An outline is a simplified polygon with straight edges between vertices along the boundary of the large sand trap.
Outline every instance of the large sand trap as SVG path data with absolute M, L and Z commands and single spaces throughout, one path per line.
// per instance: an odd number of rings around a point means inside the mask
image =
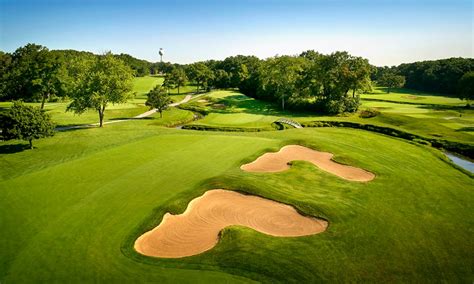
M 347 180 L 364 182 L 374 179 L 375 175 L 372 173 L 359 168 L 340 164 L 332 161 L 333 154 L 325 152 L 316 151 L 309 148 L 297 145 L 287 145 L 280 149 L 280 151 L 275 153 L 266 153 L 250 163 L 241 166 L 242 170 L 250 172 L 279 172 L 289 169 L 288 162 L 296 160 L 301 160 L 310 162 L 323 170 L 336 175 Z
M 284 237 L 292 237 L 316 234 L 326 230 L 328 224 L 325 220 L 302 216 L 291 206 L 259 197 L 246 195 L 231 191 L 217 189 L 208 191 L 203 195 L 191 201 L 183 214 L 177 215 L 165 214 L 160 225 L 140 236 L 135 242 L 134 249 L 140 253 L 149 256 L 168 258 L 177 258 L 199 254 L 212 248 L 217 244 L 219 232 L 227 226 L 236 225 L 246 226 L 268 235 Z

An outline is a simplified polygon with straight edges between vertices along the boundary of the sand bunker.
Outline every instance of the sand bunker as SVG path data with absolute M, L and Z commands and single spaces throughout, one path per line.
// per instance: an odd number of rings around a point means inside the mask
M 208 191 L 203 195 L 191 201 L 183 214 L 177 215 L 165 214 L 160 225 L 140 236 L 135 242 L 134 249 L 140 253 L 149 256 L 168 258 L 177 258 L 199 254 L 212 248 L 217 244 L 219 232 L 227 226 L 238 225 L 249 227 L 259 232 L 274 236 L 287 237 L 292 237 L 316 234 L 326 230 L 328 223 L 321 219 L 302 216 L 291 206 L 255 196 L 244 195 L 233 191 L 216 189 Z
M 325 152 L 316 151 L 309 148 L 297 145 L 289 145 L 283 147 L 279 152 L 273 153 L 267 153 L 261 156 L 251 163 L 242 165 L 240 169 L 250 172 L 279 172 L 289 169 L 288 162 L 296 160 L 301 160 L 311 162 L 319 168 L 323 170 L 336 175 L 347 180 L 365 182 L 374 179 L 375 175 L 372 173 L 359 168 L 340 164 L 332 161 L 333 154 Z

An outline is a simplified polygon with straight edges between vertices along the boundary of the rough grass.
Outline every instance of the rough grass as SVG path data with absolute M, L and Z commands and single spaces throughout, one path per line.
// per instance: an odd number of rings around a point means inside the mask
M 231 282 L 256 280 L 266 282 L 315 282 L 319 281 L 344 282 L 470 282 L 474 272 L 472 233 L 474 214 L 471 208 L 474 201 L 473 180 L 452 166 L 436 151 L 365 131 L 346 129 L 304 129 L 255 133 L 216 133 L 176 130 L 151 126 L 149 119 L 113 125 L 100 129 L 88 129 L 58 133 L 55 137 L 37 141 L 37 149 L 1 155 L 0 167 L 7 170 L 0 180 L 0 278 L 1 283 L 20 282 Z M 227 188 L 259 195 L 292 205 L 305 214 L 326 218 L 330 223 L 328 231 L 319 235 L 297 238 L 274 238 L 239 226 L 225 229 L 217 248 L 200 255 L 181 259 L 157 259 L 141 256 L 132 250 L 133 239 L 145 230 L 159 223 L 164 212 L 181 213 L 189 201 L 211 188 Z M 297 143 L 336 154 L 336 160 L 373 171 L 378 176 L 370 183 L 349 182 L 320 170 L 305 162 L 294 162 L 290 171 L 268 174 L 243 172 L 238 168 L 242 163 L 250 161 L 269 150 L 277 150 L 281 145 Z M 1 142 L 1 149 L 16 142 Z

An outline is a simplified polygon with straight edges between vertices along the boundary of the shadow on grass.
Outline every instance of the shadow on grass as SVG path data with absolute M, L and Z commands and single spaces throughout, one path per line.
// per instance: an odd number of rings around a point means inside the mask
M 238 112 L 245 113 L 263 115 L 269 115 L 285 117 L 304 117 L 325 116 L 329 116 L 326 114 L 314 111 L 304 110 L 281 110 L 280 103 L 273 103 L 251 98 L 241 94 L 236 95 L 228 96 L 221 100 L 226 106 L 239 108 Z M 232 111 L 220 110 L 213 109 L 212 112 L 225 113 L 232 113 Z
M 461 111 L 473 109 L 471 107 L 464 105 L 456 105 L 458 106 L 452 105 L 445 105 L 427 104 L 420 104 L 419 108 L 429 109 L 438 110 L 452 110 Z
M 8 145 L 1 145 L 0 148 L 0 154 L 12 154 L 24 151 L 30 149 L 29 144 L 12 144 Z
M 456 132 L 464 131 L 465 132 L 474 132 L 474 127 L 463 127 L 458 129 L 457 128 Z

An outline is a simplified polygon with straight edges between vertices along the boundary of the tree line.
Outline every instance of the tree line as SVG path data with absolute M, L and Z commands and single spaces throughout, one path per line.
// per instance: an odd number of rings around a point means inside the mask
M 474 93 L 474 59 L 454 58 L 442 60 L 418 62 L 391 67 L 373 67 L 366 59 L 343 52 L 324 54 L 309 50 L 293 56 L 277 56 L 261 60 L 257 57 L 240 55 L 228 57 L 223 60 L 211 60 L 184 65 L 163 62 L 153 63 L 138 59 L 126 54 L 115 55 L 111 53 L 98 55 L 88 52 L 69 50 L 49 50 L 44 46 L 28 43 L 11 54 L 0 51 L 0 100 L 40 101 L 43 110 L 45 102 L 61 97 L 67 97 L 70 102 L 66 110 L 81 114 L 88 109 L 96 110 L 99 117 L 99 125 L 103 126 L 104 112 L 109 104 L 126 102 L 132 91 L 132 77 L 156 73 L 165 74 L 164 84 L 150 92 L 147 104 L 162 111 L 169 103 L 169 89 L 175 88 L 179 89 L 190 82 L 194 83 L 197 92 L 214 88 L 235 88 L 247 96 L 279 104 L 283 110 L 290 109 L 316 111 L 321 113 L 336 114 L 344 112 L 356 112 L 359 106 L 359 93 L 368 92 L 372 87 L 372 80 L 387 87 L 388 92 L 393 88 L 403 86 L 423 91 L 457 93 L 462 99 L 472 100 Z
M 372 79 L 386 86 L 393 81 L 396 75 L 395 82 L 390 86 L 403 86 L 407 88 L 421 91 L 453 95 L 467 99 L 470 95 L 464 91 L 466 87 L 464 86 L 467 79 L 461 80 L 462 77 L 469 72 L 474 72 L 474 59 L 470 58 L 450 58 L 446 59 L 423 61 L 411 63 L 406 63 L 390 67 L 386 66 L 382 67 L 377 67 L 376 71 L 371 75 Z M 467 74 L 466 78 L 470 77 Z
M 353 56 L 346 52 L 337 52 L 326 55 L 310 50 L 295 56 L 277 56 L 262 60 L 254 56 L 232 56 L 220 61 L 212 60 L 174 67 L 166 77 L 164 87 L 178 87 L 189 80 L 195 83 L 196 91 L 214 88 L 236 88 L 245 95 L 267 101 L 277 103 L 284 109 L 314 110 L 328 113 L 355 112 L 359 105 L 359 98 L 357 94 L 371 89 L 370 73 L 373 68 L 365 58 Z

